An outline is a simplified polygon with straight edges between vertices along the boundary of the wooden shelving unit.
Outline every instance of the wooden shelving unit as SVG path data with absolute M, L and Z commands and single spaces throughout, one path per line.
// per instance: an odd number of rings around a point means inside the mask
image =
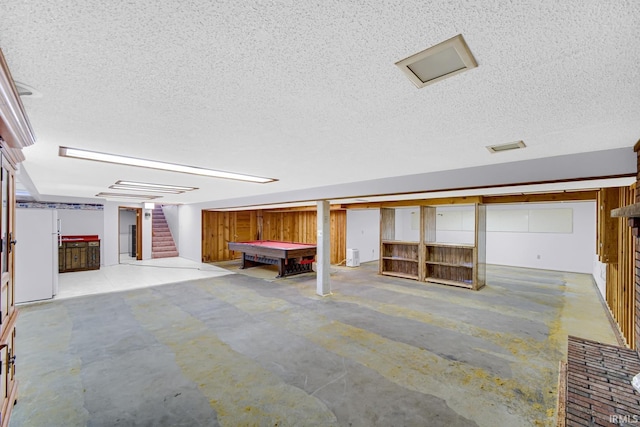
M 381 231 L 380 274 L 476 290 L 480 289 L 485 285 L 486 265 L 485 249 L 486 245 L 486 209 L 483 205 L 475 204 L 475 219 L 474 244 L 436 242 L 436 206 L 421 206 L 420 211 L 420 236 L 417 242 L 395 240 L 395 208 L 381 208 Z
M 395 229 L 395 224 L 396 218 L 394 209 L 383 208 L 381 211 L 381 243 L 379 273 L 385 275 L 417 280 L 421 279 L 421 241 L 406 241 L 396 240 Z
M 473 290 L 474 278 L 474 273 L 475 246 L 471 245 L 450 244 L 444 243 L 425 243 L 425 281 L 468 288 Z
M 419 252 L 420 246 L 419 242 L 382 241 L 381 274 L 417 280 L 420 278 L 420 261 Z

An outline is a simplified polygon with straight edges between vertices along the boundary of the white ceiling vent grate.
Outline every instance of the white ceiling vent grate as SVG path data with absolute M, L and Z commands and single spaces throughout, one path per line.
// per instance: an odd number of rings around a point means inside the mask
M 489 146 L 485 147 L 492 153 L 496 153 L 513 150 L 524 148 L 526 147 L 525 143 L 522 141 L 515 141 L 517 142 L 513 142 L 504 144 Z
M 413 55 L 395 63 L 417 87 L 421 88 L 478 66 L 462 35 L 458 35 L 454 37 Z

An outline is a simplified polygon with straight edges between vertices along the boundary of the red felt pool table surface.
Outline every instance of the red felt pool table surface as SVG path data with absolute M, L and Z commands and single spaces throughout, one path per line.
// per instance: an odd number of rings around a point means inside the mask
M 279 249 L 291 250 L 298 249 L 315 248 L 317 246 L 314 244 L 308 244 L 291 242 L 273 241 L 267 240 L 263 241 L 258 240 L 254 241 L 250 241 L 236 242 L 236 244 L 254 246 L 266 247 L 270 248 Z

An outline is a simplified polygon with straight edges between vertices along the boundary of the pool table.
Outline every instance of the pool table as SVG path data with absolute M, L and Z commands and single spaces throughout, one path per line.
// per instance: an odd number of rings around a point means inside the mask
M 242 252 L 242 269 L 264 264 L 274 265 L 278 265 L 278 278 L 302 273 L 311 272 L 317 249 L 316 245 L 312 244 L 262 240 L 238 242 L 229 242 L 228 246 L 230 250 Z

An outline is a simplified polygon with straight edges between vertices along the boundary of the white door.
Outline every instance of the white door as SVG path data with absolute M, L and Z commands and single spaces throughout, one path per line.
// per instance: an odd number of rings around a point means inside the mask
M 58 266 L 53 264 L 57 248 L 55 244 L 55 231 L 52 224 L 55 223 L 56 211 L 48 209 L 37 209 L 16 209 L 16 237 L 18 242 L 15 247 L 16 282 L 20 284 L 15 289 L 17 303 L 47 299 L 52 299 L 54 290 L 54 273 Z

